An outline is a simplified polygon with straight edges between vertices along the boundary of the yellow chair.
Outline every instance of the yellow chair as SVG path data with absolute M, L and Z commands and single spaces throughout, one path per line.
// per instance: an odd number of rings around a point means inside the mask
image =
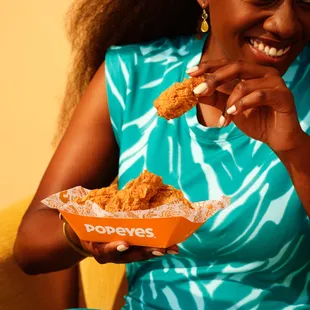
M 22 217 L 31 201 L 31 196 L 29 198 L 4 208 L 0 208 L 0 216 L 1 220 L 0 235 L 0 310 L 60 310 L 77 307 L 79 298 L 79 306 L 107 310 L 117 310 L 121 308 L 124 303 L 123 297 L 127 290 L 125 274 L 125 269 L 123 265 L 100 265 L 93 259 L 89 258 L 85 260 L 78 266 L 65 271 L 45 275 L 33 276 L 27 276 L 21 271 L 15 262 L 13 256 L 13 246 L 17 230 Z
M 85 302 L 85 305 L 90 308 L 109 310 L 119 310 L 124 304 L 124 296 L 127 292 L 127 284 L 124 265 L 109 264 L 103 265 L 98 264 L 94 259 L 89 258 L 80 263 L 80 270 L 81 280 Z

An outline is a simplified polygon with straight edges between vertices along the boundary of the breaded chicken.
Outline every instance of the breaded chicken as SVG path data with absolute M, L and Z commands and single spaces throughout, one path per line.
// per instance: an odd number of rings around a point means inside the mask
M 111 185 L 111 186 L 99 189 L 96 189 L 91 191 L 86 195 L 80 198 L 76 198 L 74 201 L 80 204 L 84 203 L 88 200 L 95 202 L 99 205 L 106 205 L 118 192 L 117 184 L 116 184 Z
M 198 102 L 198 98 L 193 92 L 194 88 L 205 80 L 205 76 L 200 76 L 198 77 L 193 77 L 183 81 L 184 82 L 178 82 L 174 84 L 166 90 L 154 101 L 154 105 L 158 112 L 158 115 L 167 119 L 168 120 L 180 117 L 182 115 L 188 111 L 195 106 Z
M 162 178 L 158 176 L 147 171 L 144 171 L 139 177 L 133 180 L 126 184 L 125 188 L 119 191 L 115 197 L 113 197 L 105 207 L 105 210 L 109 212 L 126 211 L 140 210 L 144 210 L 149 209 L 149 203 L 150 199 L 154 197 L 158 193 L 159 189 L 163 186 Z
M 167 204 L 176 201 L 181 201 L 182 203 L 190 208 L 192 207 L 190 203 L 187 199 L 185 199 L 184 195 L 181 191 L 176 189 L 172 186 L 168 185 L 164 185 L 158 192 L 150 201 L 149 204 L 149 208 L 155 208 L 164 204 Z
M 146 170 L 138 176 L 139 177 L 127 183 L 124 189 L 118 191 L 115 184 L 105 188 L 93 190 L 83 197 L 75 200 L 77 202 L 81 204 L 88 200 L 97 203 L 100 207 L 109 212 L 117 212 L 122 211 L 122 212 L 138 210 L 144 210 L 157 207 L 177 200 L 182 202 L 189 207 L 191 207 L 190 201 L 186 200 L 182 192 L 169 185 L 163 185 L 162 178 Z

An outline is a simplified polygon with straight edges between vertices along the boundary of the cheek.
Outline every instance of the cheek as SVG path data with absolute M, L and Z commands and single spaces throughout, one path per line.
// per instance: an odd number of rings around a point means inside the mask
M 241 31 L 251 22 L 252 12 L 250 12 L 248 6 L 246 6 L 239 0 L 210 0 L 210 4 L 209 6 L 211 18 L 211 25 L 214 29 L 215 32 L 219 31 L 224 34 L 228 32 L 234 36 Z
M 215 1 L 212 1 L 212 7 L 210 1 L 211 28 L 212 34 L 216 40 L 217 45 L 221 47 L 223 54 L 230 59 L 243 59 L 245 56 L 242 49 L 244 46 L 246 33 L 255 28 L 260 28 L 259 24 L 263 22 L 261 13 L 249 8 L 249 6 L 243 5 L 240 1 L 232 0 L 227 1 L 223 0 L 219 0 Z
M 226 15 L 227 17 L 220 18 L 216 18 L 212 17 L 211 22 L 211 29 L 212 35 L 216 40 L 217 45 L 221 48 L 223 52 L 227 57 L 231 59 L 235 59 L 239 58 L 241 53 L 242 53 L 241 49 L 244 43 L 244 34 L 247 29 L 245 24 L 243 23 L 241 19 L 232 18 L 232 13 L 230 16 Z
M 230 9 L 231 6 L 227 5 L 225 5 L 224 1 L 212 1 L 212 6 L 210 2 L 210 15 L 212 31 L 217 37 L 221 36 L 225 36 L 225 33 L 230 33 L 234 32 L 233 29 L 237 19 L 232 16 L 236 16 L 234 11 L 231 12 Z M 228 0 L 231 1 L 233 0 Z

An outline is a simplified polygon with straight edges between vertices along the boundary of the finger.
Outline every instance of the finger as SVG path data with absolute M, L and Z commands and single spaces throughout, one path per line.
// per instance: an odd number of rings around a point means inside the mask
M 217 88 L 225 84 L 233 81 L 242 79 L 247 80 L 252 79 L 261 78 L 273 75 L 280 76 L 275 69 L 271 68 L 264 67 L 256 64 L 239 61 L 238 62 L 234 62 L 222 67 L 214 72 L 209 74 L 205 76 L 205 81 L 197 86 L 193 91 L 195 95 L 204 96 L 208 96 L 212 94 Z
M 81 240 L 80 242 L 82 247 L 85 251 L 94 255 L 94 249 L 93 242 L 89 241 L 83 241 Z
M 247 110 L 263 106 L 270 106 L 274 110 L 281 113 L 289 114 L 294 112 L 295 108 L 294 103 L 293 96 L 289 89 L 285 87 L 281 88 L 270 88 L 256 89 L 252 92 L 240 98 L 236 101 L 231 101 L 228 105 L 227 103 L 227 108 L 221 119 L 219 122 L 218 126 L 225 126 L 235 117 L 239 115 Z
M 225 116 L 226 120 L 230 118 L 232 116 L 230 115 L 236 116 L 241 113 L 249 109 L 262 106 L 272 105 L 272 103 L 275 99 L 278 92 L 276 89 L 258 89 L 236 101 L 233 106 L 229 107 L 226 111 Z
M 223 93 L 217 91 L 215 92 L 214 92 L 212 96 L 208 96 L 202 97 L 199 98 L 199 104 L 201 104 L 211 106 L 220 110 L 224 110 L 227 104 L 227 99 L 228 101 L 229 96 Z
M 228 99 L 226 106 L 226 110 L 223 114 L 222 119 L 219 120 L 218 127 L 223 127 L 227 126 L 231 123 L 233 114 L 236 115 L 242 111 L 241 107 L 243 103 L 242 97 L 243 98 L 255 91 L 259 89 L 269 88 L 274 87 L 279 84 L 278 80 L 283 79 L 273 76 L 269 76 L 271 77 L 262 78 L 247 80 L 242 80 L 236 85 Z
M 64 218 L 60 212 L 59 211 L 58 217 L 59 215 L 59 220 L 65 222 L 66 222 Z
M 148 257 L 148 255 L 151 255 L 151 257 L 160 257 L 165 255 L 166 253 L 166 249 L 162 248 L 143 247 L 142 249 Z
M 120 253 L 122 253 L 128 250 L 130 245 L 126 242 L 122 241 L 119 242 L 101 243 L 93 243 L 93 246 L 94 256 L 102 261 L 107 262 L 111 262 L 118 259 L 120 255 Z
M 202 62 L 198 65 L 191 68 L 187 69 L 186 73 L 194 77 L 199 76 L 207 72 L 213 72 L 226 65 L 230 62 L 227 58 L 225 58 L 218 60 L 214 60 L 210 61 Z
M 231 94 L 227 102 L 227 108 L 229 108 L 233 106 L 235 102 L 236 102 L 242 98 L 258 89 L 279 88 L 286 88 L 284 82 L 281 77 L 271 76 L 270 77 L 248 80 L 243 80 L 238 83 Z M 235 113 L 234 112 L 232 108 L 230 115 L 231 114 Z
M 223 113 L 223 114 L 220 118 L 218 122 L 218 123 L 217 127 L 220 128 L 229 126 L 233 120 L 233 117 L 230 115 Z
M 171 255 L 175 255 L 179 254 L 179 250 L 177 245 L 174 245 L 166 249 L 166 253 Z
M 269 88 L 270 89 L 257 89 L 257 86 L 255 90 L 233 102 L 227 103 L 226 109 L 220 119 L 218 123 L 219 128 L 227 126 L 231 122 L 234 117 L 243 112 L 249 109 L 266 105 L 270 102 L 271 97 L 274 97 L 274 90 Z
M 275 111 L 282 113 L 291 113 L 295 108 L 293 102 L 295 101 L 291 92 L 286 86 L 283 80 L 276 77 L 266 77 L 268 78 L 246 81 L 239 84 L 234 90 L 227 102 L 227 114 L 232 115 L 236 115 L 243 111 L 242 107 L 244 104 L 244 98 L 253 93 L 255 93 L 256 99 L 267 105 L 272 106 Z
M 179 254 L 179 250 L 177 245 L 173 245 L 165 249 L 166 248 L 161 248 L 143 247 L 138 247 L 138 250 L 142 250 L 148 257 L 158 257 L 163 256 L 166 254 L 174 255 Z
M 165 249 L 156 248 L 140 247 L 132 247 L 127 251 L 119 255 L 118 259 L 113 261 L 115 263 L 128 263 L 142 261 L 164 256 L 166 254 Z
M 164 256 L 166 253 L 165 249 L 157 248 L 139 247 L 135 246 L 130 248 L 127 246 L 123 247 L 125 243 L 110 242 L 112 243 L 101 244 L 97 245 L 97 255 L 94 256 L 97 261 L 102 264 L 109 263 L 109 262 L 116 263 L 127 263 L 147 260 L 156 257 Z
M 65 223 L 70 226 L 70 225 L 63 215 L 59 212 L 59 215 L 58 216 L 60 221 L 64 223 Z

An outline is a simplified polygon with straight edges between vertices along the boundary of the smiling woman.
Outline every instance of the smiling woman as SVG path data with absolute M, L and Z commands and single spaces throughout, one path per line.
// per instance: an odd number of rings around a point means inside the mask
M 290 46 L 282 47 L 275 48 L 277 47 L 275 47 L 276 43 L 276 42 L 269 41 L 265 39 L 255 39 L 251 38 L 250 41 L 251 45 L 257 50 L 263 52 L 268 56 L 274 57 L 276 59 L 281 57 L 288 53 Z
M 126 263 L 129 288 L 124 309 L 280 309 L 309 308 L 310 238 L 310 168 L 308 164 L 310 153 L 310 64 L 310 4 L 306 1 L 280 0 L 235 0 L 121 1 L 123 2 L 87 0 L 80 2 L 73 22 L 74 46 L 76 50 L 75 64 L 62 115 L 67 117 L 84 91 L 72 118 L 21 225 L 15 247 L 15 256 L 23 271 L 33 274 L 64 269 L 75 264 L 85 257 L 81 254 L 93 255 L 97 262 Z M 78 185 L 88 188 L 104 187 L 118 175 L 118 188 L 123 188 L 127 182 L 137 177 L 144 169 L 163 177 L 164 182 L 180 189 L 191 202 L 216 199 L 223 194 L 231 196 L 231 205 L 211 218 L 192 236 L 183 243 L 173 246 L 173 255 L 169 249 L 136 247 L 122 240 L 103 244 L 80 240 L 68 224 L 66 232 L 72 246 L 64 238 L 57 212 L 45 208 L 40 202 L 43 198 L 61 190 Z M 197 99 L 191 110 L 170 121 L 157 116 L 153 103 L 160 94 L 176 82 L 181 82 L 190 77 L 196 77 L 200 84 L 194 87 L 189 97 Z M 197 36 L 195 32 L 195 21 L 210 23 L 210 33 Z M 61 128 L 65 128 L 66 118 L 62 117 Z M 177 13 L 178 23 L 170 23 Z
M 210 52 L 207 59 L 226 57 L 233 60 L 242 60 L 266 66 L 271 66 L 277 69 L 282 75 L 302 50 L 309 40 L 309 32 L 310 22 L 309 18 L 310 6 L 306 1 L 245 0 L 236 0 L 234 1 L 210 1 L 210 6 L 212 31 L 215 35 L 210 37 Z M 212 49 L 215 54 L 211 53 Z

